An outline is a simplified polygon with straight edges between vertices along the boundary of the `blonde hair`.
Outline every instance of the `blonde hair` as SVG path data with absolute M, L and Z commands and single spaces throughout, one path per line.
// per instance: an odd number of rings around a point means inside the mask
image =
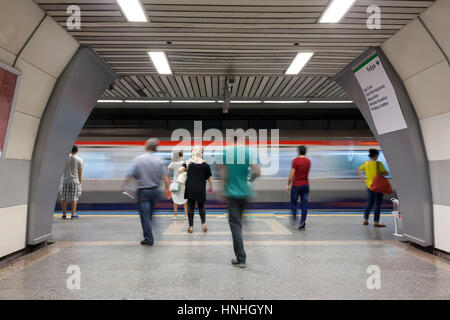
M 203 149 L 202 147 L 197 145 L 196 147 L 195 145 L 192 151 L 192 161 L 195 162 L 199 162 L 203 161 Z

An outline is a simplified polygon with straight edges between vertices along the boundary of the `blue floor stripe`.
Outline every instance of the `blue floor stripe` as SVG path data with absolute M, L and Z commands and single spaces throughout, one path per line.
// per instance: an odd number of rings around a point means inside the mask
M 110 212 L 106 211 L 83 211 L 77 213 L 80 215 L 135 215 L 139 213 L 136 211 L 112 211 Z M 361 215 L 365 212 L 361 211 L 309 211 L 309 214 L 350 214 Z M 291 214 L 287 211 L 258 211 L 252 212 L 254 211 L 247 211 L 246 214 Z M 173 211 L 156 211 L 155 214 L 158 215 L 173 215 Z M 206 214 L 224 214 L 229 213 L 226 211 L 217 211 L 211 210 Z M 390 214 L 390 211 L 382 211 L 381 214 Z M 183 212 L 178 213 L 180 216 L 184 214 Z M 55 212 L 55 214 L 60 214 L 63 212 Z M 195 213 L 199 213 L 196 210 Z

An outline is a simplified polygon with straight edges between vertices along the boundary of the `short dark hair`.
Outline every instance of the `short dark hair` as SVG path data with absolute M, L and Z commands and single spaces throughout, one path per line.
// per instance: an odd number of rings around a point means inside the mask
M 300 146 L 298 146 L 297 149 L 299 154 L 302 155 L 306 155 L 307 150 L 306 146 L 302 145 Z
M 155 138 L 151 138 L 146 141 L 146 149 L 156 152 L 159 143 L 159 139 Z
M 379 155 L 379 151 L 375 149 L 370 149 L 369 152 L 369 158 L 372 158 Z
M 73 154 L 78 152 L 78 146 L 76 145 L 75 144 L 72 148 L 71 154 L 72 153 Z

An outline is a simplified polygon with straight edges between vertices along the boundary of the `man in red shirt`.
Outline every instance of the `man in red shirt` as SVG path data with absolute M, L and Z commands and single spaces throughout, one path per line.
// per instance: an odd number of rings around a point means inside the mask
M 300 195 L 301 201 L 301 216 L 300 223 L 298 229 L 300 230 L 304 230 L 306 226 L 306 221 L 308 205 L 309 183 L 308 176 L 310 169 L 311 165 L 311 161 L 306 157 L 306 147 L 302 145 L 298 147 L 299 156 L 294 159 L 292 163 L 292 168 L 290 173 L 286 191 L 291 194 L 291 207 L 293 218 L 294 225 L 296 223 L 297 209 L 297 202 Z M 292 188 L 290 187 L 292 182 Z

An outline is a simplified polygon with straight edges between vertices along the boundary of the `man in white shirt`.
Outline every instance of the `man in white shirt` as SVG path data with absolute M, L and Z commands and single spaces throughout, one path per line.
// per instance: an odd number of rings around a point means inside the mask
M 84 166 L 83 161 L 80 157 L 77 156 L 78 148 L 75 144 L 72 149 L 71 154 L 68 159 L 66 165 L 61 181 L 62 186 L 61 193 L 61 205 L 63 214 L 61 218 L 66 219 L 66 214 L 69 201 L 71 204 L 71 219 L 79 218 L 76 212 L 78 199 L 81 194 L 82 171 Z

